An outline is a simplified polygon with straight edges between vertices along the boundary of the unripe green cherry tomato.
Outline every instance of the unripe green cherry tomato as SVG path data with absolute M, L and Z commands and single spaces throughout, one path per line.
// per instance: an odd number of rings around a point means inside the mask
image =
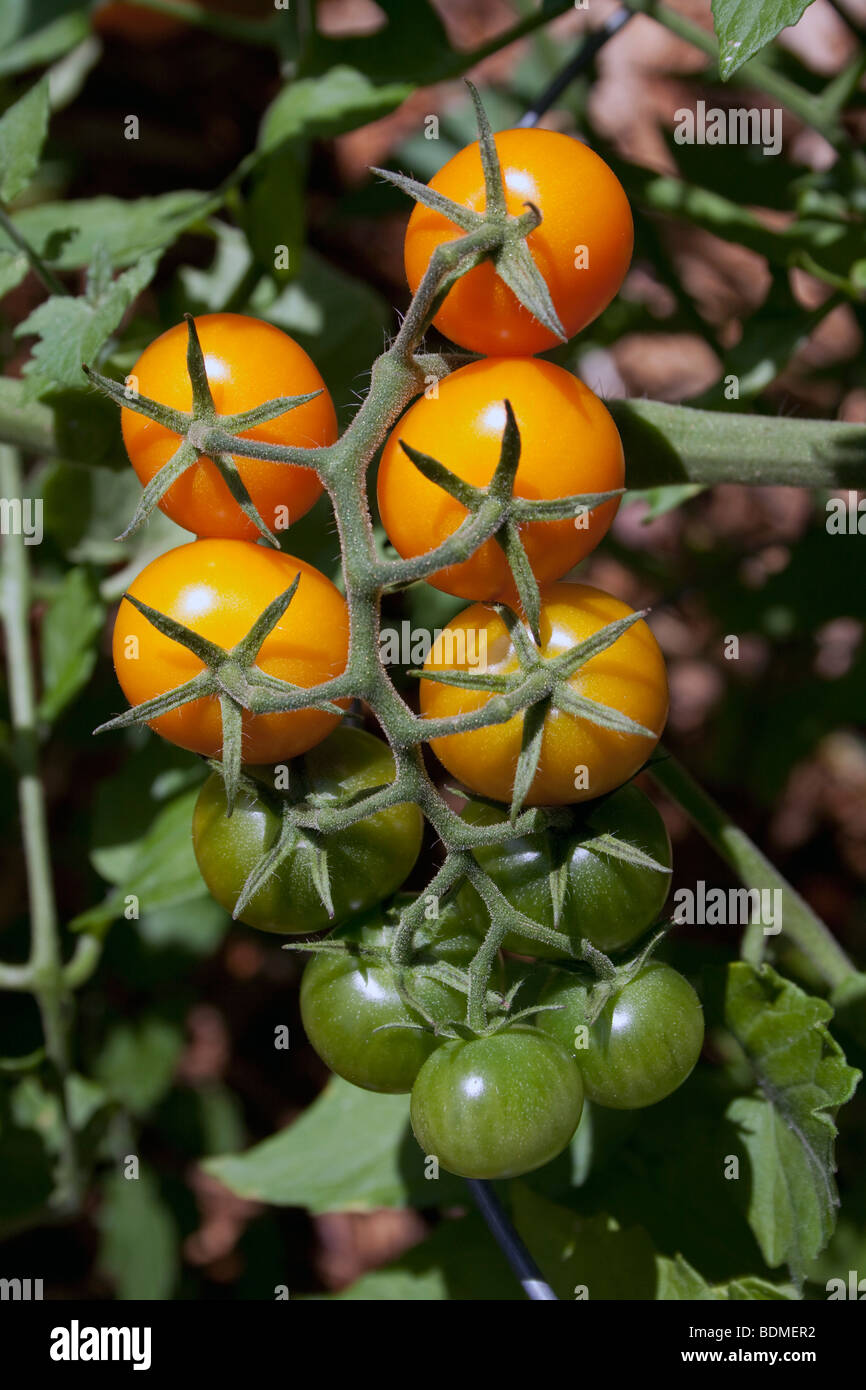
M 518 837 L 503 844 L 475 849 L 474 856 L 515 908 L 539 924 L 569 935 L 574 955 L 583 936 L 605 953 L 624 949 L 658 918 L 670 884 L 671 849 L 666 827 L 655 805 L 633 782 L 597 802 L 588 803 L 573 812 L 572 824 L 566 829 Z M 669 872 L 627 862 L 583 843 L 589 837 L 611 835 L 639 849 Z M 503 942 L 504 949 L 539 957 L 553 957 L 563 954 L 554 947 L 512 932 Z M 488 825 L 504 822 L 507 812 L 480 802 L 469 802 L 462 813 L 471 824 Z M 561 874 L 564 881 L 559 920 L 555 918 L 553 885 Z
M 556 1157 L 568 1145 L 580 1118 L 583 1101 L 581 1074 L 564 1047 L 535 1028 L 518 1025 L 487 1036 L 446 1042 L 425 1061 L 412 1088 L 411 1123 L 417 1140 L 426 1155 L 436 1156 L 444 1169 L 464 1177 L 489 1179 L 513 1177 L 534 1170 Z
M 362 955 L 318 953 L 307 965 L 302 978 L 300 996 L 302 1022 L 310 1043 L 329 1068 L 358 1087 L 379 1092 L 400 1093 L 410 1091 L 420 1067 L 442 1040 L 421 1026 L 425 1019 L 401 999 L 390 962 L 365 959 Z M 473 924 L 480 920 L 473 890 L 463 889 L 444 906 L 437 922 L 415 935 L 416 961 L 440 959 L 465 969 L 480 944 L 480 936 L 473 935 Z M 464 1019 L 467 998 L 460 990 L 410 970 L 405 981 L 412 996 L 437 1023 Z M 394 925 L 377 912 L 339 932 L 339 939 L 359 946 L 389 948 L 393 941 Z M 416 1025 L 382 1028 L 387 1024 Z
M 245 907 L 241 920 L 261 930 L 293 934 L 313 932 L 337 924 L 378 904 L 402 884 L 416 861 L 422 842 L 423 816 L 415 804 L 404 803 L 380 811 L 320 840 L 326 851 L 334 918 L 330 919 L 318 893 L 313 875 L 314 851 L 309 837 L 300 830 L 296 846 Z M 231 817 L 227 817 L 222 777 L 214 773 L 201 788 L 193 818 L 193 842 L 198 865 L 210 893 L 231 913 L 247 878 L 261 858 L 277 843 L 281 822 L 278 796 L 274 791 L 274 769 L 253 769 L 262 785 L 261 795 L 243 789 L 236 799 Z M 394 758 L 384 741 L 363 730 L 341 726 L 289 767 L 289 786 L 303 774 L 308 792 L 335 804 L 351 795 L 394 781 Z
M 703 1011 L 696 992 L 681 974 L 662 962 L 651 962 L 609 1000 L 584 1036 L 583 1031 L 587 994 L 585 986 L 564 977 L 542 992 L 540 1003 L 564 1006 L 537 1014 L 537 1026 L 568 1048 L 579 1064 L 587 1096 L 596 1104 L 615 1109 L 631 1109 L 652 1105 L 668 1096 L 686 1080 L 699 1058 L 704 1036 Z

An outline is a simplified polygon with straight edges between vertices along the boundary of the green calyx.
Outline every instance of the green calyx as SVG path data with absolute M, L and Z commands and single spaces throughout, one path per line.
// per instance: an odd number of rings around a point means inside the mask
M 615 708 L 577 693 L 571 683 L 572 677 L 588 662 L 615 643 L 626 630 L 647 615 L 647 610 L 633 612 L 604 626 L 564 653 L 546 658 L 539 648 L 539 642 L 514 612 L 505 605 L 493 604 L 507 628 L 518 663 L 518 670 L 507 674 L 483 671 L 444 670 L 436 671 L 424 670 L 411 673 L 428 680 L 461 688 L 486 691 L 512 704 L 512 714 L 524 710 L 521 750 L 516 769 L 510 816 L 514 824 L 531 786 L 540 760 L 545 718 L 551 709 L 611 730 L 656 740 L 657 734 Z M 437 727 L 435 737 L 443 736 Z
M 470 911 L 464 889 L 457 893 L 444 911 L 442 927 L 430 922 L 414 934 L 409 956 L 405 961 L 395 962 L 393 948 L 394 933 L 399 927 L 402 911 L 416 905 L 410 894 L 400 893 L 389 908 L 374 910 L 321 941 L 285 943 L 284 949 L 359 961 L 383 971 L 391 979 L 409 1014 L 408 1019 L 382 1024 L 376 1031 L 393 1028 L 407 1028 L 425 1031 L 444 1038 L 471 1038 L 507 1025 L 514 989 L 508 995 L 500 988 L 502 972 L 499 965 L 485 993 L 485 1008 L 494 1020 L 477 1031 L 466 1024 L 464 1019 L 443 1015 L 441 1008 L 434 1017 L 424 1003 L 424 982 L 433 981 L 466 998 L 471 990 L 471 962 L 478 945 L 478 936 L 470 929 L 459 931 L 462 915 Z
M 512 573 L 522 607 L 535 640 L 539 642 L 540 604 L 539 589 L 520 535 L 520 526 L 529 522 L 570 519 L 623 495 L 623 489 L 534 501 L 515 496 L 513 490 L 520 458 L 520 434 L 510 401 L 504 401 L 506 420 L 499 460 L 490 483 L 483 487 L 475 486 L 460 478 L 436 459 L 400 441 L 402 449 L 423 476 L 455 498 L 470 513 L 463 525 L 477 545 L 492 537 L 504 552 Z M 448 552 L 449 544 L 448 540 L 442 546 L 422 557 L 426 569 L 440 551 Z
M 145 487 L 133 517 L 117 540 L 123 540 L 135 533 L 144 523 L 165 494 L 184 472 L 205 457 L 215 465 L 236 503 L 268 542 L 279 550 L 279 540 L 260 516 L 242 479 L 232 453 L 233 436 L 274 419 L 315 398 L 319 392 L 273 399 L 251 410 L 232 416 L 220 415 L 216 410 L 207 375 L 206 367 L 193 316 L 186 314 L 188 332 L 187 367 L 192 388 L 193 406 L 191 412 L 182 412 L 131 392 L 125 385 L 85 367 L 84 371 L 92 384 L 121 406 L 145 415 L 181 438 L 177 450 Z
M 616 997 L 646 968 L 658 947 L 665 938 L 672 923 L 666 922 L 651 930 L 630 957 L 616 965 L 600 952 L 590 948 L 597 959 L 584 961 L 594 973 L 590 975 L 574 969 L 571 963 L 553 963 L 543 968 L 547 972 L 548 985 L 541 988 L 538 1006 L 527 1012 L 542 1012 L 562 1007 L 544 1002 L 550 987 L 560 988 L 570 980 L 581 993 L 580 1011 L 583 1022 L 589 1027 L 597 1020 L 611 999 Z
M 467 883 L 479 898 L 486 922 L 473 958 L 459 965 L 439 960 L 431 969 L 460 974 L 449 980 L 466 998 L 465 1028 L 475 1037 L 525 1015 L 515 994 L 503 997 L 490 988 L 504 938 L 511 933 L 535 939 L 559 956 L 572 957 L 575 943 L 564 933 L 534 921 L 513 907 L 473 858 L 472 849 L 545 829 L 559 813 L 522 806 L 538 765 L 544 717 L 552 708 L 632 735 L 656 736 L 619 712 L 579 695 L 570 682 L 579 667 L 609 646 L 642 614 L 628 615 L 554 659 L 540 651 L 540 596 L 519 533 L 526 523 L 567 519 L 619 496 L 619 491 L 534 501 L 513 495 L 521 448 L 519 431 L 509 402 L 498 465 L 487 488 L 471 488 L 431 456 L 406 448 L 419 471 L 459 499 L 468 515 L 438 548 L 409 560 L 380 553 L 367 502 L 366 473 L 403 411 L 432 378 L 440 379 L 466 360 L 460 355 L 419 352 L 424 333 L 456 279 L 487 258 L 530 313 L 554 333 L 564 337 L 547 289 L 525 239 L 540 222 L 539 210 L 529 205 L 517 217 L 508 213 L 495 141 L 477 95 L 473 88 L 487 197 L 484 213 L 467 210 L 398 175 L 388 178 L 453 221 L 459 235 L 438 246 L 392 342 L 373 367 L 369 392 L 339 441 L 316 450 L 242 438 L 246 431 L 311 398 L 281 398 L 232 418 L 216 414 L 194 323 L 189 319 L 188 365 L 194 407 L 185 414 L 128 394 L 121 384 L 90 374 L 90 379 L 120 405 L 156 420 L 179 436 L 178 451 L 145 490 L 130 529 L 137 527 L 184 469 L 205 456 L 219 468 L 245 512 L 272 543 L 242 485 L 234 460 L 240 456 L 314 468 L 329 495 L 340 540 L 352 642 L 343 674 L 306 690 L 266 675 L 255 664 L 262 643 L 292 599 L 292 589 L 273 602 L 239 645 L 227 652 L 143 605 L 136 606 L 159 631 L 196 653 L 205 668 L 189 682 L 101 726 L 110 730 L 150 721 L 193 698 L 219 698 L 223 722 L 222 775 L 229 814 L 244 780 L 241 741 L 243 716 L 315 708 L 342 715 L 337 699 L 363 700 L 382 728 L 394 757 L 394 781 L 333 803 L 294 793 L 278 800 L 279 830 L 243 884 L 234 907 L 237 916 L 286 869 L 302 840 L 312 847 L 316 894 L 326 913 L 335 891 L 326 839 L 402 802 L 417 805 L 444 850 L 443 862 L 419 898 L 401 907 L 387 951 L 401 990 L 407 969 L 419 969 L 414 942 L 424 927 L 426 898 L 448 896 Z M 396 689 L 378 651 L 381 597 L 465 561 L 491 537 L 505 552 L 526 621 L 501 606 L 520 665 L 513 674 L 424 672 L 426 678 L 490 691 L 485 706 L 445 719 L 427 720 L 409 708 Z M 421 748 L 431 740 L 503 723 L 522 713 L 524 734 L 509 818 L 501 825 L 468 825 L 431 783 Z M 599 979 L 615 968 L 586 942 L 579 956 Z
M 221 768 L 230 815 L 241 777 L 243 713 L 258 714 L 314 708 L 341 716 L 344 711 L 330 699 L 318 698 L 305 688 L 291 685 L 267 674 L 256 665 L 256 659 L 265 640 L 287 610 L 296 592 L 301 576 L 297 575 L 291 586 L 269 604 L 242 640 L 228 651 L 127 593 L 124 597 L 163 635 L 185 647 L 203 662 L 205 668 L 182 685 L 138 705 L 98 727 L 94 732 L 105 732 L 149 722 L 189 702 L 208 696 L 219 698 L 223 733 Z
M 380 169 L 372 170 L 394 184 L 417 201 L 439 213 L 463 231 L 467 249 L 476 253 L 475 263 L 489 257 L 499 276 L 534 317 L 563 342 L 568 339 L 557 314 L 547 285 L 534 262 L 526 244 L 526 237 L 541 223 L 541 213 L 528 201 L 523 213 L 517 216 L 508 213 L 501 170 L 493 134 L 477 90 L 472 83 L 466 82 L 473 100 L 479 133 L 479 145 L 485 185 L 486 203 L 483 214 L 465 207 L 411 178 Z M 468 265 L 455 270 L 441 285 L 432 307 L 431 319 L 457 276 L 472 266 Z

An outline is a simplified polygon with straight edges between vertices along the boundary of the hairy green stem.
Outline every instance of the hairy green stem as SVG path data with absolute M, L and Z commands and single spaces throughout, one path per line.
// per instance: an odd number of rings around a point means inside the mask
M 784 485 L 817 488 L 863 488 L 866 484 L 866 425 L 828 420 L 807 420 L 722 410 L 706 410 L 645 400 L 607 401 L 623 438 L 629 488 L 640 489 L 672 483 L 694 482 L 706 485 L 733 483 L 750 486 Z M 0 440 L 41 455 L 74 457 L 74 439 L 61 437 L 53 410 L 42 402 L 25 400 L 23 383 L 0 378 Z M 218 441 L 225 452 L 318 468 L 335 447 L 319 450 L 268 445 L 260 441 L 234 438 L 227 434 Z M 434 355 L 419 355 L 400 388 L 397 408 L 387 413 L 392 421 L 424 387 L 427 376 L 447 373 L 448 361 Z M 382 561 L 387 587 L 398 587 L 428 574 L 426 556 L 414 561 Z M 435 567 L 445 567 L 454 548 L 448 542 L 437 557 Z M 470 521 L 460 542 L 484 529 L 477 517 Z M 384 383 L 375 382 L 375 396 L 379 396 Z M 374 406 L 384 424 L 382 404 Z
M 21 234 L 10 216 L 4 204 L 0 201 L 0 226 L 8 238 L 25 256 L 31 269 L 36 275 L 50 295 L 65 296 L 67 292 L 65 287 L 55 274 L 44 262 L 35 250 Z
M 866 425 L 720 411 L 709 411 L 645 400 L 613 400 L 607 403 L 621 433 L 627 464 L 627 486 L 637 489 L 677 483 L 801 486 L 815 488 L 861 488 L 866 486 Z
M 70 1040 L 72 997 L 63 971 L 52 877 L 45 798 L 39 765 L 39 736 L 29 627 L 30 597 L 29 567 L 25 537 L 12 531 L 5 539 L 2 573 L 2 617 L 6 637 L 10 711 L 31 919 L 31 948 L 26 967 L 6 967 L 16 987 L 32 990 L 38 1003 L 44 1031 L 46 1054 L 58 1077 L 61 1118 L 61 1148 L 58 1163 L 55 1203 L 61 1208 L 74 1208 L 79 1196 L 80 1186 L 76 1140 L 68 1118 L 66 1096 L 71 1064 Z M 22 498 L 23 482 L 17 453 L 7 446 L 0 446 L 0 494 L 9 499 Z
M 255 682 L 256 712 L 305 707 L 338 694 L 365 701 L 381 726 L 395 756 L 395 781 L 344 807 L 296 808 L 297 822 L 332 834 L 387 806 L 411 801 L 419 806 L 441 841 L 446 856 L 428 891 L 439 893 L 467 877 L 481 895 L 490 915 L 490 929 L 470 968 L 466 1024 L 478 1032 L 487 1028 L 487 983 L 496 954 L 509 929 L 537 938 L 568 954 L 570 939 L 529 920 L 511 906 L 470 855 L 474 843 L 498 843 L 537 823 L 535 812 L 521 812 L 510 825 L 470 828 L 447 804 L 425 770 L 422 743 L 507 720 L 552 694 L 563 708 L 559 688 L 573 672 L 570 666 L 558 671 L 539 659 L 527 634 L 527 657 L 511 688 L 494 691 L 484 706 L 444 720 L 425 720 L 414 713 L 395 686 L 380 654 L 381 598 L 390 585 L 411 582 L 435 567 L 468 559 L 488 526 L 505 519 L 512 504 L 514 459 L 504 440 L 501 463 L 488 496 L 503 509 L 501 516 L 480 497 L 477 512 L 422 564 L 384 558 L 378 551 L 367 498 L 367 473 L 390 428 L 430 379 L 447 373 L 445 360 L 415 355 L 443 292 L 457 276 L 529 232 L 538 220 L 534 211 L 513 223 L 487 221 L 437 249 L 393 343 L 373 366 L 370 390 L 342 438 L 320 449 L 297 449 L 237 437 L 233 419 L 216 417 L 206 402 L 190 429 L 207 428 L 194 442 L 203 450 L 304 465 L 315 469 L 330 497 L 341 547 L 343 578 L 350 619 L 349 651 L 345 671 L 336 679 L 304 691 L 260 675 Z M 632 487 L 653 483 L 740 481 L 744 472 L 750 481 L 840 486 L 861 473 L 863 428 L 827 422 L 763 421 L 762 417 L 706 412 L 645 402 L 615 402 L 613 408 L 624 439 Z M 793 927 L 815 952 L 826 955 L 826 930 L 798 899 Z M 420 908 L 404 911 L 391 955 L 397 968 L 407 965 Z M 756 872 L 754 847 L 744 837 L 733 842 L 743 865 Z M 693 800 L 702 814 L 705 833 L 712 804 L 695 786 Z M 726 824 L 718 842 L 731 853 L 731 837 Z M 520 630 L 511 634 L 519 650 Z
M 833 936 L 804 900 L 749 838 L 727 815 L 675 758 L 668 756 L 651 765 L 651 774 L 656 783 L 681 805 L 704 837 L 747 887 L 781 891 L 783 930 L 813 963 L 827 982 L 834 988 L 845 982 L 855 971 L 855 967 Z M 744 935 L 743 956 L 754 964 L 760 964 L 766 939 L 762 925 L 757 924 Z

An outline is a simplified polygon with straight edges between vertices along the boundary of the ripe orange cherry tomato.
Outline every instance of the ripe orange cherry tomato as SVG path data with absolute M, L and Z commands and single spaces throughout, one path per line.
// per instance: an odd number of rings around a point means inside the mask
M 435 458 L 459 477 L 479 487 L 489 483 L 499 459 L 506 418 L 504 400 L 511 403 L 522 439 L 514 495 L 536 500 L 621 488 L 625 479 L 621 439 L 610 414 L 594 393 L 571 373 L 551 363 L 533 358 L 490 358 L 458 369 L 439 383 L 437 398 L 419 398 L 395 427 L 386 443 L 378 474 L 378 503 L 385 530 L 399 553 L 408 559 L 433 549 L 457 529 L 468 513 L 461 503 L 422 475 L 401 447 L 400 440 Z M 524 523 L 521 536 L 537 581 L 543 585 L 558 579 L 594 549 L 607 530 L 619 505 L 615 499 L 575 519 Z M 504 553 L 495 539 L 489 539 L 465 562 L 440 570 L 428 582 L 456 596 L 517 604 L 516 588 Z
M 664 658 L 649 627 L 641 619 L 623 633 L 612 646 L 592 658 L 569 679 L 573 692 L 617 709 L 655 732 L 655 738 L 611 731 L 567 713 L 552 711 L 545 720 L 541 756 L 526 803 L 555 805 L 583 801 L 603 795 L 633 777 L 651 753 L 668 717 L 668 691 Z M 511 799 L 523 725 L 522 712 L 506 722 L 470 732 L 431 739 L 431 746 L 448 771 L 476 793 L 504 802 Z M 490 607 L 478 603 L 457 615 L 435 641 L 425 666 L 425 671 L 469 670 L 508 674 L 519 667 L 504 620 Z M 542 595 L 541 620 L 542 656 L 556 656 L 632 610 L 612 595 L 588 586 L 564 582 L 551 585 Z M 439 719 L 480 708 L 492 697 L 489 693 L 420 680 L 420 710 L 425 717 Z
M 285 614 L 264 641 L 256 664 L 269 674 L 306 688 L 340 674 L 346 667 L 349 637 L 348 611 L 344 598 L 326 577 L 306 562 L 263 546 L 232 540 L 209 539 L 193 542 L 164 553 L 147 566 L 128 589 L 131 595 L 225 648 L 231 648 L 244 637 L 260 613 L 301 574 L 298 588 Z M 202 669 L 202 663 L 191 651 L 161 633 L 125 599 L 119 609 L 113 634 L 113 656 L 118 679 L 130 703 L 136 705 L 182 685 Z M 293 712 L 243 716 L 243 761 L 269 764 L 301 754 L 323 739 L 339 720 L 326 711 L 306 710 Z M 153 719 L 149 725 L 171 743 L 206 756 L 219 757 L 223 746 L 219 699 L 209 695 Z
M 616 176 L 598 155 L 574 138 L 544 129 L 510 129 L 495 135 L 509 214 L 520 215 L 529 201 L 541 211 L 543 221 L 527 238 L 530 252 L 549 289 L 557 315 L 570 338 L 599 315 L 617 293 L 628 269 L 633 249 L 633 225 L 628 200 Z M 451 289 L 433 322 L 442 333 L 465 348 L 489 355 L 522 355 L 547 350 L 558 340 L 525 309 L 487 261 L 469 271 Z M 443 215 L 417 203 L 409 219 L 404 246 L 405 270 L 414 294 L 436 247 L 464 233 Z M 463 206 L 483 213 L 486 199 L 478 142 L 461 149 L 430 181 L 430 187 Z
M 314 362 L 291 337 L 266 322 L 242 315 L 221 313 L 203 315 L 195 320 L 217 413 L 238 414 L 277 396 L 322 392 L 314 399 L 244 433 L 245 437 L 283 445 L 315 447 L 333 443 L 338 434 L 334 406 Z M 173 521 L 200 536 L 255 540 L 260 533 L 234 500 L 212 461 L 201 457 L 170 488 L 158 505 Z M 278 532 L 307 512 L 323 490 L 314 470 L 236 456 L 235 461 L 245 486 L 266 525 Z M 188 330 L 183 323 L 166 331 L 146 348 L 129 374 L 139 394 L 181 410 L 191 410 L 192 394 L 186 364 Z M 146 484 L 179 448 L 179 436 L 143 415 L 125 407 L 121 413 L 123 438 L 131 463 L 142 484 Z

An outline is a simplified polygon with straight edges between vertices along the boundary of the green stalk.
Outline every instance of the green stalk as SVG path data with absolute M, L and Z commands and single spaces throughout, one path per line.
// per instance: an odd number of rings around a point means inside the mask
M 418 576 L 402 562 L 379 555 L 367 499 L 367 473 L 390 428 L 425 385 L 430 372 L 443 376 L 450 368 L 445 358 L 415 355 L 444 289 L 461 273 L 531 229 L 530 223 L 508 226 L 493 219 L 437 249 L 391 346 L 373 365 L 370 390 L 342 438 L 325 448 L 303 449 L 236 437 L 236 422 L 202 407 L 208 432 L 196 441 L 202 449 L 313 467 L 330 496 L 340 540 L 345 591 L 350 617 L 350 651 L 342 676 L 304 691 L 275 681 L 257 688 L 256 712 L 305 707 L 340 695 L 365 700 L 379 723 L 396 757 L 396 781 L 345 807 L 315 807 L 314 824 L 321 833 L 335 833 L 387 806 L 411 801 L 420 807 L 445 851 L 445 864 L 432 881 L 438 889 L 468 876 L 482 896 L 490 916 L 490 930 L 469 971 L 468 1026 L 480 1032 L 487 1026 L 487 981 L 496 952 L 507 931 L 515 929 L 567 951 L 569 939 L 517 914 L 468 854 L 476 843 L 499 843 L 537 824 L 537 811 L 518 813 L 512 823 L 491 827 L 469 827 L 449 807 L 426 772 L 422 749 L 429 740 L 504 721 L 552 694 L 561 701 L 557 680 L 572 673 L 554 671 L 533 659 L 513 688 L 497 690 L 483 708 L 443 720 L 425 720 L 414 713 L 395 687 L 379 653 L 381 599 L 384 592 Z M 631 487 L 685 481 L 704 483 L 743 480 L 817 486 L 854 486 L 862 468 L 863 427 L 830 422 L 788 421 L 628 401 L 613 404 L 629 461 Z M 676 765 L 664 764 L 656 774 L 684 804 L 705 833 L 751 885 L 783 888 L 788 933 L 819 964 L 832 985 L 850 977 L 850 963 L 821 923 L 750 842 Z M 436 565 L 464 561 L 479 545 L 472 523 L 464 523 L 437 553 Z M 392 957 L 398 969 L 407 965 L 416 918 L 410 910 L 396 936 Z M 506 517 L 514 477 L 502 496 L 491 486 L 490 495 Z M 285 808 L 287 819 L 309 824 L 309 809 Z M 96 381 L 111 395 L 117 395 L 111 382 Z M 759 943 L 750 938 L 746 949 L 756 955 Z M 145 716 L 130 710 L 123 721 Z M 502 468 L 509 459 L 504 440 Z
M 809 958 L 830 986 L 835 989 L 856 973 L 854 965 L 823 923 L 804 900 L 749 838 L 727 815 L 674 757 L 667 756 L 651 766 L 650 771 L 654 781 L 683 808 L 704 837 L 747 887 L 757 889 L 781 890 L 783 931 Z M 742 956 L 753 964 L 760 965 L 766 940 L 761 924 L 751 924 L 743 937 Z
M 798 420 L 783 417 L 697 409 L 645 400 L 613 400 L 607 403 L 621 433 L 627 464 L 627 483 L 630 488 L 644 488 L 672 483 L 772 485 L 818 488 L 862 488 L 866 482 L 866 425 L 841 422 Z
M 0 226 L 10 240 L 25 256 L 32 270 L 40 280 L 49 294 L 56 296 L 64 296 L 68 293 L 65 287 L 21 234 L 10 216 L 4 204 L 0 201 Z
M 624 440 L 629 487 L 640 489 L 672 483 L 693 482 L 709 486 L 732 481 L 745 486 L 788 485 L 816 488 L 862 488 L 866 479 L 866 426 L 830 420 L 807 420 L 720 410 L 706 410 L 645 400 L 613 400 L 607 403 Z M 0 440 L 41 455 L 70 457 L 70 440 L 58 438 L 53 411 L 43 403 L 25 400 L 22 382 L 0 378 Z M 414 358 L 414 367 L 393 368 L 390 381 L 377 380 L 365 422 L 374 414 L 381 420 L 396 418 L 393 410 L 383 411 L 383 399 L 397 387 L 398 413 L 421 388 L 425 372 L 449 368 L 445 358 Z M 223 445 L 239 456 L 255 456 L 317 467 L 325 450 L 286 449 L 259 441 L 224 438 Z M 424 570 L 422 558 L 415 567 Z
M 39 742 L 29 626 L 30 584 L 28 557 L 24 537 L 13 533 L 5 538 L 2 572 L 2 619 L 6 637 L 11 721 L 31 917 L 31 951 L 26 967 L 5 967 L 5 985 L 32 990 L 38 1003 L 44 1031 L 46 1055 L 56 1071 L 61 1115 L 61 1150 L 59 1154 L 55 1203 L 63 1209 L 73 1209 L 78 1200 L 80 1184 L 76 1141 L 67 1112 L 67 1088 L 71 1065 L 70 1037 L 72 997 L 63 971 L 52 877 L 45 798 L 39 767 Z M 22 497 L 22 477 L 17 454 L 10 447 L 0 446 L 0 494 L 9 499 Z

